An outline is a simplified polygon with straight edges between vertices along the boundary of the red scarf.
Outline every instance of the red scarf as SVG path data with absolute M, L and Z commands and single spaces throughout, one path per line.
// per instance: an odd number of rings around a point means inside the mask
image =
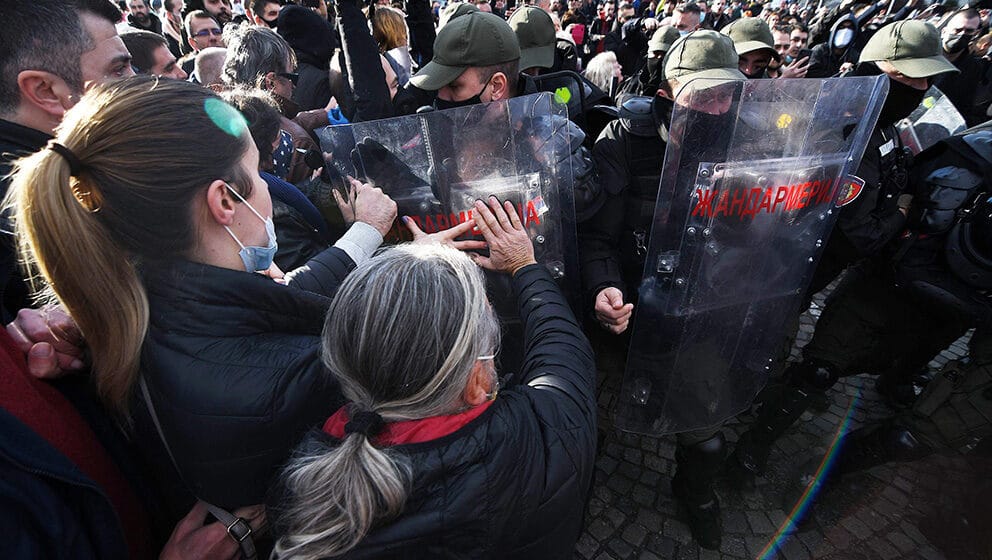
M 383 429 L 375 438 L 375 443 L 380 446 L 385 446 L 418 443 L 436 440 L 455 432 L 475 419 L 485 412 L 494 401 L 488 401 L 483 404 L 461 413 L 451 415 L 437 416 L 414 420 L 387 423 Z M 346 435 L 344 429 L 349 419 L 347 405 L 341 408 L 326 421 L 323 427 L 323 432 L 342 440 Z

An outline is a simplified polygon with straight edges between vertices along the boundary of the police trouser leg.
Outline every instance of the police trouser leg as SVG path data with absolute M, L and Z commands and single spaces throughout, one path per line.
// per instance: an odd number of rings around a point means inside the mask
M 832 387 L 838 378 L 836 370 L 828 364 L 812 360 L 791 365 L 786 372 L 787 383 L 768 388 L 764 394 L 764 400 L 758 410 L 758 416 L 747 432 L 742 435 L 732 455 L 728 469 L 732 482 L 741 487 L 751 487 L 755 477 L 763 472 L 773 445 L 800 417 L 814 399 Z
M 676 454 L 677 470 L 672 482 L 673 493 L 689 513 L 688 522 L 694 538 L 701 547 L 711 549 L 719 549 L 722 533 L 722 527 L 719 501 L 714 490 L 714 482 L 722 467 L 725 455 L 725 438 L 718 427 L 703 430 L 679 434 Z

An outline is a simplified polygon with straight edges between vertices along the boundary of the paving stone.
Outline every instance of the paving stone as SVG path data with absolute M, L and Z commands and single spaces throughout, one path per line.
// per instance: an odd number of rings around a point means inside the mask
M 738 534 L 746 534 L 748 530 L 747 518 L 744 514 L 738 511 L 729 511 L 725 510 L 723 513 L 723 527 L 725 533 Z
M 641 546 L 647 536 L 647 532 L 645 528 L 636 524 L 631 524 L 623 531 L 622 536 L 623 540 L 635 547 Z
M 883 560 L 892 560 L 900 556 L 900 554 L 896 548 L 879 536 L 868 541 L 868 547 L 877 554 L 877 556 Z
M 871 529 L 864 523 L 856 517 L 846 517 L 840 521 L 841 525 L 848 530 L 858 539 L 863 541 L 870 537 L 872 533 Z
M 917 545 L 914 541 L 904 534 L 899 532 L 892 532 L 887 535 L 887 540 L 897 548 L 901 553 L 906 554 L 916 549 Z
M 918 555 L 925 560 L 945 560 L 944 556 L 931 547 L 927 546 L 920 549 L 917 552 Z
M 624 459 L 632 463 L 640 465 L 644 456 L 643 452 L 640 449 L 628 448 L 624 450 Z
M 746 536 L 744 539 L 749 558 L 756 558 L 765 548 L 769 542 L 768 538 L 761 536 Z
M 747 511 L 745 514 L 752 532 L 757 535 L 764 535 L 774 533 L 775 529 L 774 525 L 770 522 L 765 514 L 760 511 Z
M 662 558 L 649 551 L 643 551 L 637 560 L 662 560 Z
M 852 534 L 840 526 L 835 526 L 826 531 L 825 536 L 832 546 L 840 550 L 845 550 L 852 545 Z
M 607 482 L 607 487 L 616 492 L 623 495 L 627 494 L 633 486 L 633 482 L 628 478 L 620 476 L 612 476 Z
M 576 547 L 576 551 L 582 558 L 589 559 L 593 557 L 599 547 L 599 543 L 586 531 L 579 539 Z
M 857 512 L 856 517 L 866 525 L 873 532 L 877 532 L 883 530 L 888 524 L 885 518 L 869 507 L 864 507 Z
M 640 482 L 644 483 L 644 484 L 653 488 L 658 486 L 661 477 L 660 473 L 649 470 L 643 470 L 640 478 Z
M 698 560 L 699 550 L 698 546 L 692 545 L 694 546 L 681 546 L 678 548 L 675 556 L 676 560 Z
M 612 539 L 608 545 L 610 550 L 620 560 L 631 558 L 635 557 L 635 549 L 623 540 L 619 539 Z
M 644 466 L 647 468 L 659 473 L 667 473 L 668 469 L 668 461 L 658 456 L 651 455 L 644 457 Z
M 778 544 L 777 549 L 785 560 L 807 560 L 811 557 L 809 553 L 798 539 L 789 537 Z
M 919 545 L 925 545 L 929 544 L 929 540 L 920 532 L 916 525 L 907 520 L 903 520 L 899 526 L 903 534 L 907 536 Z
M 620 463 L 617 472 L 620 475 L 633 480 L 639 479 L 642 471 L 641 467 L 630 462 L 625 461 Z
M 665 521 L 662 532 L 664 535 L 684 544 L 692 542 L 692 538 L 690 530 L 688 526 L 680 520 L 673 519 L 669 519 Z
M 613 532 L 613 528 L 609 526 L 606 522 L 601 519 L 596 519 L 586 529 L 588 533 L 592 535 L 595 539 L 601 543 L 609 537 Z
M 606 552 L 601 552 L 596 558 L 596 560 L 617 560 L 616 557 Z
M 648 506 L 652 504 L 656 497 L 656 492 L 651 488 L 642 484 L 636 484 L 632 492 L 631 497 L 633 501 L 643 506 Z
M 626 515 L 618 509 L 614 507 L 610 507 L 605 510 L 604 517 L 610 524 L 614 528 L 619 528 L 623 524 L 626 519 Z
M 720 548 L 721 553 L 736 557 L 747 557 L 747 548 L 743 536 L 728 535 L 724 533 Z
M 644 508 L 639 510 L 635 521 L 640 525 L 650 532 L 659 533 L 663 530 L 664 518 L 658 513 L 647 508 Z
M 666 559 L 674 557 L 676 550 L 679 545 L 674 539 L 660 534 L 655 534 L 650 537 L 648 541 L 647 549 L 661 557 Z
M 619 463 L 617 460 L 605 455 L 600 456 L 596 462 L 596 468 L 601 471 L 607 474 L 612 474 L 617 467 Z

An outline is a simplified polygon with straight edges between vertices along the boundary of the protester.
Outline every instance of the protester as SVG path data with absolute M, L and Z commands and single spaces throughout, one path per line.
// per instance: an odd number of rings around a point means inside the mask
M 258 156 L 241 115 L 206 89 L 186 82 L 141 77 L 95 88 L 66 118 L 54 143 L 20 163 L 10 191 L 21 254 L 42 276 L 87 337 L 97 391 L 107 408 L 136 431 L 136 440 L 165 499 L 161 506 L 173 522 L 192 505 L 191 493 L 227 510 L 262 503 L 268 481 L 298 438 L 341 400 L 338 386 L 325 381 L 315 347 L 329 298 L 350 268 L 370 257 L 395 217 L 395 204 L 375 189 L 356 184 L 355 224 L 343 237 L 300 270 L 284 275 L 271 264 L 276 248 L 267 186 L 257 174 Z
M 224 43 L 222 39 L 222 27 L 214 18 L 205 11 L 197 10 L 188 13 L 185 19 L 184 28 L 188 41 L 187 46 L 191 49 L 187 55 L 180 59 L 179 63 L 184 72 L 191 75 L 195 61 L 196 55 L 204 49 L 214 47 L 223 47 Z
M 177 63 L 176 59 L 169 49 L 166 39 L 161 35 L 146 31 L 132 31 L 121 35 L 121 39 L 132 56 L 132 66 L 137 74 L 141 74 L 183 80 L 189 77 Z
M 328 22 L 316 13 L 306 8 L 289 5 L 278 11 L 278 34 L 292 47 L 297 61 L 295 71 L 298 75 L 298 79 L 293 90 L 292 99 L 302 111 L 325 108 L 331 98 L 328 71 L 335 44 L 332 28 Z
M 615 53 L 611 52 L 605 52 L 597 55 L 590 61 L 583 75 L 591 81 L 594 85 L 606 92 L 616 92 L 623 77 L 622 68 L 616 57 Z
M 330 309 L 323 337 L 323 360 L 350 402 L 328 419 L 320 432 L 310 435 L 286 470 L 270 507 L 278 539 L 275 557 L 322 558 L 344 554 L 375 556 L 391 555 L 402 547 L 404 558 L 428 558 L 468 554 L 474 558 L 571 558 L 579 532 L 594 459 L 596 410 L 592 353 L 555 282 L 534 259 L 533 247 L 511 203 L 502 205 L 493 197 L 476 203 L 477 221 L 489 246 L 489 257 L 474 257 L 482 267 L 511 275 L 527 337 L 521 383 L 501 392 L 493 360 L 499 346 L 499 325 L 488 301 L 482 275 L 468 257 L 438 246 L 408 246 L 391 249 L 358 268 L 347 279 Z M 421 329 L 404 328 L 409 324 L 432 325 Z
M 221 47 L 209 47 L 200 51 L 195 57 L 193 73 L 191 74 L 197 82 L 206 87 L 211 87 L 222 86 L 223 82 L 221 77 L 223 68 L 226 58 L 226 49 Z

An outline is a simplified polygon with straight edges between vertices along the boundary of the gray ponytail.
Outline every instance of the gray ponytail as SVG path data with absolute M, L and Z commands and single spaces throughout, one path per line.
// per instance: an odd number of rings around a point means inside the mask
M 428 245 L 403 245 L 387 250 L 357 268 L 345 280 L 330 307 L 323 335 L 324 363 L 341 384 L 345 397 L 353 403 L 350 414 L 364 409 L 380 414 L 388 423 L 455 413 L 463 408 L 462 395 L 477 357 L 493 353 L 498 345 L 499 325 L 487 301 L 482 273 L 466 255 L 452 249 Z M 377 522 L 387 520 L 403 512 L 411 476 L 410 467 L 399 454 L 375 447 L 364 434 L 347 434 L 341 445 L 321 454 L 297 458 L 284 470 L 283 481 L 289 500 L 279 523 L 285 534 L 277 540 L 274 557 L 311 559 L 340 555 L 355 547 Z

